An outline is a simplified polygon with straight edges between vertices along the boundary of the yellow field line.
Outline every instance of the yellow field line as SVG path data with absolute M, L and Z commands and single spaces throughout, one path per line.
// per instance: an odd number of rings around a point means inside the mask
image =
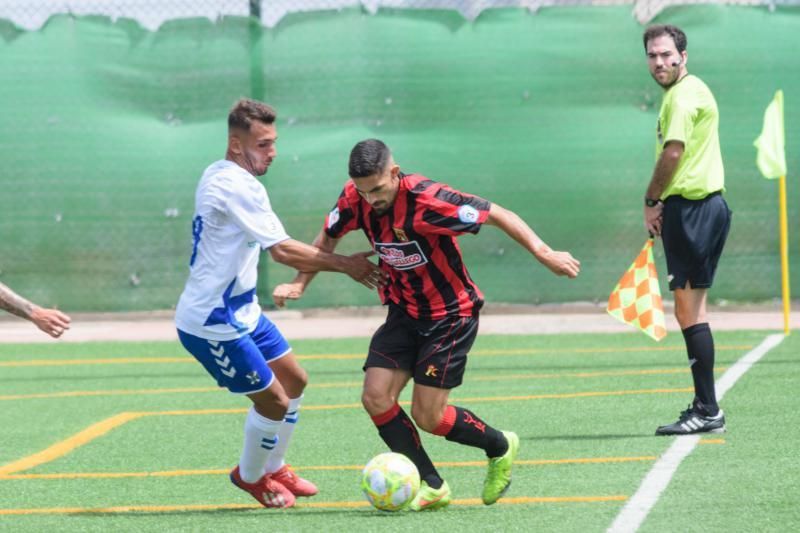
M 699 441 L 699 444 L 712 445 L 721 444 L 725 444 L 725 439 L 721 438 L 717 438 L 719 439 L 704 439 Z
M 229 475 L 230 469 L 199 469 L 197 470 L 181 470 L 146 472 L 117 472 L 26 474 L 12 474 L 0 476 L 0 480 L 100 479 L 197 476 L 218 475 Z M 583 458 L 520 460 L 514 462 L 514 466 L 532 466 L 590 464 L 603 464 L 637 462 L 649 462 L 657 460 L 657 456 L 629 456 L 625 457 L 605 457 Z M 358 471 L 363 469 L 363 465 L 315 465 L 313 466 L 293 466 L 294 471 Z M 486 467 L 486 461 L 435 462 L 436 467 L 458 468 L 465 467 Z
M 661 389 L 624 390 L 620 391 L 597 391 L 566 393 L 542 394 L 535 395 L 513 396 L 487 397 L 454 398 L 454 401 L 465 402 L 489 402 L 512 401 L 522 401 L 544 399 L 564 399 L 594 397 L 621 396 L 628 395 L 651 394 L 664 394 L 692 392 L 693 388 L 689 387 L 687 388 Z
M 113 429 L 132 420 L 148 416 L 181 416 L 227 414 L 245 414 L 248 408 L 229 408 L 225 409 L 182 410 L 143 412 L 124 412 L 97 423 L 74 435 L 42 451 L 0 467 L 0 476 L 26 470 L 51 461 L 65 455 Z M 611 391 L 596 391 L 571 393 L 516 396 L 459 398 L 460 402 L 482 402 L 523 401 L 541 399 L 559 399 L 648 394 L 662 394 L 691 392 L 694 388 L 679 388 L 675 389 L 654 389 Z M 318 405 L 303 406 L 303 410 L 327 410 L 361 408 L 360 402 L 350 404 Z M 400 405 L 407 405 L 410 403 L 404 400 Z
M 520 460 L 515 460 L 513 465 L 537 466 L 571 464 L 596 464 L 655 461 L 658 457 L 654 456 L 627 456 L 625 457 L 604 457 L 582 458 L 552 459 Z M 359 470 L 363 469 L 363 465 L 319 465 L 315 466 L 303 466 L 293 467 L 293 470 L 300 471 L 322 471 L 345 470 Z M 487 463 L 484 459 L 483 461 L 438 461 L 434 463 L 436 467 L 485 467 Z M 227 474 L 230 470 L 221 470 L 220 472 Z
M 684 351 L 685 347 L 681 345 L 673 346 L 644 346 L 634 347 L 576 348 L 563 350 L 555 349 L 542 349 L 530 348 L 489 350 L 491 349 L 482 349 L 471 351 L 468 356 L 492 356 L 558 354 L 577 354 L 610 353 L 649 352 Z M 362 353 L 358 354 L 334 354 L 300 355 L 296 357 L 300 360 L 333 360 L 364 359 L 367 354 Z M 720 351 L 744 350 L 751 349 L 754 345 L 721 345 L 714 349 Z
M 650 375 L 682 374 L 690 372 L 690 368 L 683 367 L 679 368 L 635 370 L 605 371 L 566 373 L 535 373 L 487 376 L 468 377 L 468 381 L 501 381 L 505 379 L 545 379 L 578 378 L 610 377 L 625 376 Z M 723 372 L 728 367 L 716 367 L 714 371 Z M 0 395 L 0 399 L 4 398 Z
M 513 505 L 535 503 L 591 503 L 615 501 L 626 501 L 629 496 L 619 495 L 612 495 L 608 496 L 577 496 L 555 497 L 504 497 L 495 504 Z M 482 500 L 477 498 L 471 498 L 467 499 L 461 499 L 453 500 L 452 504 L 459 505 L 483 505 Z
M 62 473 L 40 474 L 12 474 L 0 476 L 0 480 L 24 480 L 75 479 L 105 479 L 128 478 L 167 477 L 201 476 L 206 475 L 226 475 L 230 473 L 230 469 L 208 469 L 206 470 L 180 470 L 153 472 L 116 472 Z M 297 471 L 299 468 L 293 466 L 293 470 Z
M 593 397 L 658 394 L 684 393 L 693 391 L 693 387 L 683 388 L 647 389 L 607 391 L 594 391 L 567 393 L 555 393 L 532 395 L 522 395 L 487 397 L 474 397 L 454 398 L 455 401 L 464 402 L 490 402 L 513 401 L 523 401 L 545 399 L 567 399 Z M 246 413 L 249 409 L 243 408 L 184 410 L 143 412 L 143 416 L 179 416 L 217 414 L 235 414 Z M 305 411 L 318 410 L 332 410 L 362 408 L 362 403 L 350 403 L 346 404 L 306 405 L 301 408 Z M 399 401 L 399 405 L 406 406 L 410 405 L 410 401 Z
M 200 504 L 198 505 L 144 505 L 92 508 L 70 507 L 15 509 L 0 509 L 0 515 L 32 515 L 55 514 L 95 514 L 149 512 L 174 512 L 243 509 L 263 509 L 259 504 Z M 514 505 L 540 503 L 593 503 L 626 501 L 629 497 L 622 495 L 611 495 L 607 496 L 571 496 L 549 497 L 510 497 L 499 500 L 497 505 Z M 363 508 L 370 506 L 366 501 L 340 501 L 338 502 L 304 502 L 296 504 L 296 509 L 314 508 L 320 509 Z M 475 506 L 482 506 L 483 502 L 479 498 L 453 499 L 452 505 Z
M 95 391 L 64 391 L 60 392 L 7 395 L 0 395 L 0 401 L 57 398 L 106 396 L 171 394 L 217 392 L 224 390 L 219 387 L 183 387 L 185 388 L 99 390 Z M 688 368 L 674 368 L 668 369 L 631 370 L 566 373 L 528 373 L 470 377 L 469 381 L 501 381 L 531 379 L 587 378 L 625 376 L 648 375 L 682 374 L 690 372 Z M 358 387 L 362 386 L 362 381 L 344 381 L 342 382 L 316 383 L 309 384 L 309 389 Z M 717 367 L 715 371 L 722 372 L 728 367 Z
M 4 401 L 28 399 L 64 398 L 75 397 L 110 396 L 133 395 L 147 395 L 170 394 L 191 393 L 214 392 L 224 390 L 219 387 L 186 387 L 182 388 L 144 389 L 128 389 L 85 391 L 67 391 L 48 393 L 39 393 L 8 395 L 0 395 L 0 401 Z
M 196 359 L 186 356 L 180 357 L 130 357 L 87 359 L 34 359 L 18 361 L 0 361 L 0 367 L 62 366 L 117 364 L 154 364 L 177 363 L 196 363 Z M 506 356 L 551 354 L 555 355 L 564 354 L 619 353 L 636 352 L 649 352 L 682 351 L 686 349 L 682 346 L 674 346 L 619 347 L 597 348 L 578 348 L 566 350 L 550 349 L 517 349 L 495 350 L 474 350 L 469 356 Z M 364 353 L 357 354 L 336 354 L 298 355 L 297 360 L 362 360 L 366 357 Z M 753 345 L 721 345 L 716 347 L 716 351 L 737 351 L 751 349 Z
M 247 408 L 226 408 L 222 409 L 211 409 L 189 410 L 179 410 L 159 411 L 143 412 L 147 416 L 184 416 L 207 415 L 230 414 L 239 414 L 246 413 L 250 410 Z
M 175 363 L 196 363 L 195 359 L 183 356 L 184 357 L 131 357 L 109 358 L 87 359 L 36 359 L 20 361 L 0 361 L 0 367 L 18 367 L 41 366 L 62 366 L 85 365 L 126 364 L 152 364 Z
M 132 420 L 145 416 L 145 413 L 129 412 L 124 412 L 92 425 L 76 434 L 37 453 L 13 462 L 0 466 L 0 475 L 26 470 L 51 461 L 66 454 L 79 447 L 84 445 L 118 427 Z

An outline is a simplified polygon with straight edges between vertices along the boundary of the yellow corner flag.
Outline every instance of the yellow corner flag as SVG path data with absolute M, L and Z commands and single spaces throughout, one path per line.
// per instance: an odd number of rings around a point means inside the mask
M 764 177 L 770 179 L 779 179 L 779 228 L 784 326 L 785 335 L 790 334 L 790 286 L 788 252 L 788 233 L 786 187 L 786 177 L 787 169 L 785 153 L 785 139 L 783 101 L 783 90 L 778 90 L 765 112 L 762 131 L 754 143 L 757 149 L 756 164 Z
M 754 142 L 757 152 L 756 164 L 765 178 L 776 179 L 786 175 L 787 169 L 785 154 L 785 146 L 783 100 L 783 90 L 778 90 L 775 94 L 773 101 L 769 104 L 765 112 L 762 131 L 760 135 Z
M 652 238 L 647 240 L 641 251 L 633 263 L 621 278 L 610 295 L 606 309 L 609 314 L 620 321 L 634 326 L 658 342 L 666 336 L 665 318 L 660 290 L 652 249 L 654 242 Z

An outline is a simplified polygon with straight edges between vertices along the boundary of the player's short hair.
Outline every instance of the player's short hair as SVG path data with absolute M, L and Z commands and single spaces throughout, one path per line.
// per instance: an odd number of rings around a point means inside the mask
M 229 131 L 235 129 L 249 131 L 253 121 L 259 121 L 268 124 L 273 124 L 276 119 L 277 115 L 276 111 L 270 106 L 266 104 L 252 99 L 242 98 L 237 101 L 230 110 L 228 117 L 228 127 Z
M 378 139 L 367 139 L 356 144 L 351 152 L 349 162 L 349 176 L 353 178 L 358 178 L 371 176 L 384 170 L 390 159 L 391 152 L 387 145 Z
M 647 45 L 650 40 L 665 35 L 669 35 L 673 40 L 678 52 L 685 52 L 687 45 L 687 38 L 685 33 L 678 27 L 671 25 L 653 25 L 646 29 L 643 35 L 643 43 L 646 52 L 647 50 Z

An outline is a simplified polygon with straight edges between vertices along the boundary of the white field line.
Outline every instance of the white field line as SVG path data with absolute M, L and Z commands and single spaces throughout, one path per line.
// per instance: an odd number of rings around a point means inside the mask
M 606 532 L 610 533 L 632 533 L 637 531 L 657 502 L 684 458 L 690 454 L 701 438 L 697 435 L 676 437 L 672 444 L 651 469 L 636 492 L 627 502 Z M 743 375 L 770 350 L 780 344 L 785 337 L 781 333 L 768 336 L 757 346 L 742 357 L 723 374 L 716 382 L 717 397 L 720 401 L 727 391 L 731 389 L 738 379 Z

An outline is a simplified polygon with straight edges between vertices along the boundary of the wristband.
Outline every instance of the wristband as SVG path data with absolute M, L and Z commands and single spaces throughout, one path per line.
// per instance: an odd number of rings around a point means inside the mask
M 644 202 L 647 207 L 654 207 L 660 203 L 662 202 L 658 199 L 656 199 L 656 200 L 645 197 Z

